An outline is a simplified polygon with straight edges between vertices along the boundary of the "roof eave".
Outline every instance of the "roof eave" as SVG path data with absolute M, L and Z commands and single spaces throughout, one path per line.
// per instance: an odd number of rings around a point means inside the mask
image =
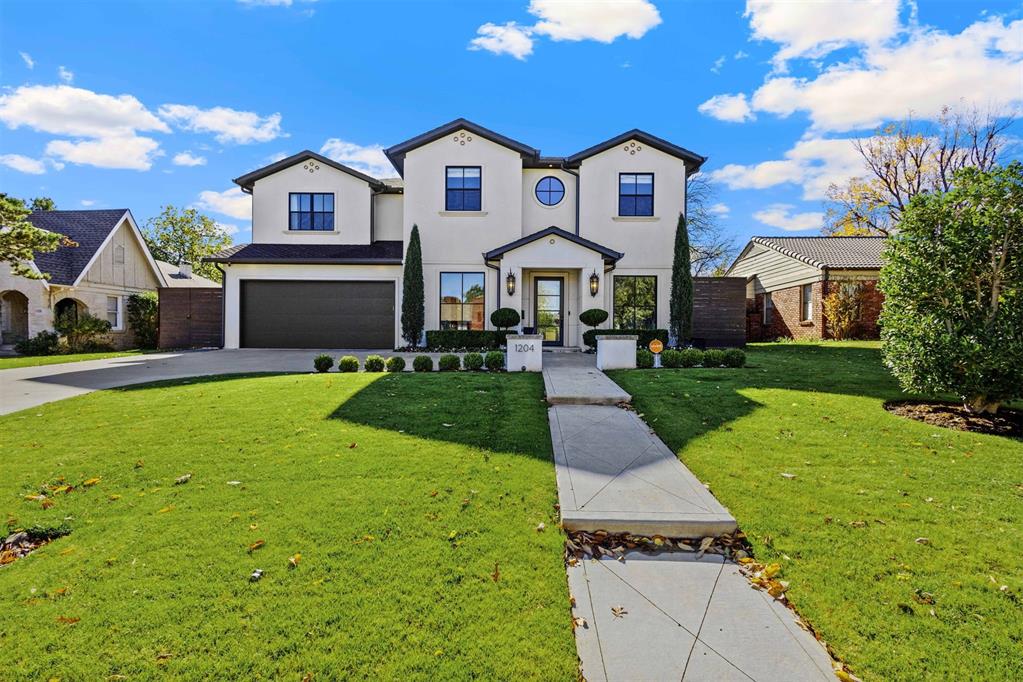
M 255 182 L 263 178 L 291 167 L 308 159 L 312 159 L 364 181 L 376 189 L 383 187 L 384 183 L 373 177 L 310 150 L 304 150 L 295 154 L 236 178 L 231 181 L 250 193 Z

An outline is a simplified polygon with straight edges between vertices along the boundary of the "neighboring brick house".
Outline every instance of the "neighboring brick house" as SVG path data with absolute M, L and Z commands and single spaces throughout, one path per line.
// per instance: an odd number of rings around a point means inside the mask
M 816 339 L 831 338 L 823 308 L 823 300 L 827 295 L 844 287 L 859 287 L 862 295 L 856 336 L 862 338 L 878 338 L 878 321 L 883 297 L 877 287 L 884 237 L 753 237 L 727 271 L 726 276 L 747 277 L 747 338 L 751 341 L 772 339 L 782 337 Z

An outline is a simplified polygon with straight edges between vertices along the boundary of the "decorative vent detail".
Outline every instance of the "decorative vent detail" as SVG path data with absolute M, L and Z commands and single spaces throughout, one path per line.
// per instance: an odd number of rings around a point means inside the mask
M 471 142 L 473 139 L 472 135 L 467 135 L 466 131 L 462 131 L 456 135 L 452 138 L 455 143 L 461 145 L 459 146 L 464 146 L 467 142 Z
M 302 167 L 310 173 L 314 173 L 320 169 L 320 166 L 316 163 L 311 161 L 304 164 Z
M 631 155 L 635 155 L 637 152 L 641 152 L 643 148 L 642 145 L 637 145 L 636 141 L 633 141 L 623 146 L 623 151 Z

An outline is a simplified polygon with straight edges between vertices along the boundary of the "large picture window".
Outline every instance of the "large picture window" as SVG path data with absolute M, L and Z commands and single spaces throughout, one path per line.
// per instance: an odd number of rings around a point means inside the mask
M 298 231 L 332 231 L 334 227 L 334 195 L 330 193 L 289 193 L 289 230 Z
M 614 328 L 619 329 L 656 329 L 657 313 L 657 276 L 627 276 L 621 275 L 614 277 Z
M 448 166 L 446 170 L 446 186 L 445 209 L 449 211 L 481 211 L 481 166 Z
M 485 281 L 483 273 L 458 273 L 446 272 L 440 274 L 440 330 L 484 330 L 484 307 Z
M 653 216 L 654 212 L 653 197 L 654 177 L 652 173 L 621 173 L 620 177 L 619 190 L 619 216 Z

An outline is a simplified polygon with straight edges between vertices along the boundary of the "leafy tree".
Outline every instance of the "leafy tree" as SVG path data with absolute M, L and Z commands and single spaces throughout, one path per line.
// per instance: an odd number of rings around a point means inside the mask
M 901 122 L 887 125 L 870 138 L 855 140 L 853 144 L 864 161 L 864 176 L 851 178 L 845 185 L 832 185 L 828 191 L 828 222 L 823 231 L 833 236 L 888 235 L 896 231 L 901 216 L 913 198 L 921 193 L 946 192 L 951 188 L 955 173 L 961 168 L 973 167 L 983 171 L 995 167 L 1000 152 L 1011 141 L 1004 132 L 1013 122 L 1012 118 L 978 110 L 956 111 L 947 107 L 942 110 L 935 126 L 919 122 L 910 117 Z
M 906 390 L 955 393 L 972 411 L 994 413 L 1003 402 L 1023 397 L 1023 210 L 1023 164 L 1017 162 L 987 171 L 969 167 L 957 171 L 950 190 L 915 196 L 901 216 L 898 233 L 889 239 L 879 284 L 885 296 L 881 318 L 884 359 Z
M 52 252 L 62 245 L 70 247 L 78 245 L 74 242 L 61 235 L 37 228 L 25 219 L 30 212 L 22 200 L 0 193 L 0 261 L 10 264 L 13 274 L 32 279 L 49 279 L 47 274 L 38 272 L 31 267 L 35 252 Z
M 56 210 L 56 204 L 50 197 L 35 197 L 30 206 L 31 211 L 35 212 L 38 211 L 51 211 Z
M 163 207 L 159 216 L 152 218 L 147 222 L 143 231 L 145 240 L 154 258 L 175 264 L 182 261 L 191 263 L 196 274 L 219 282 L 222 274 L 212 263 L 203 263 L 202 259 L 212 255 L 230 246 L 232 241 L 230 237 L 222 227 L 211 218 L 191 208 L 181 209 L 169 205 Z
M 413 224 L 408 246 L 406 251 L 403 278 L 403 290 L 401 324 L 403 338 L 409 346 L 418 346 L 421 340 L 425 324 L 425 305 L 421 247 L 418 226 Z
M 676 230 L 669 310 L 670 314 L 670 335 L 676 344 L 681 345 L 692 338 L 693 294 L 693 281 L 691 268 L 689 239 L 685 215 L 680 214 Z
M 686 178 L 686 216 L 691 252 L 692 272 L 694 276 L 712 275 L 721 276 L 738 252 L 734 238 L 726 233 L 719 221 L 720 213 L 718 209 L 721 205 L 715 202 L 717 189 L 703 173 L 696 173 Z
M 132 294 L 127 300 L 127 316 L 129 325 L 133 332 L 135 341 L 138 347 L 147 349 L 156 347 L 158 335 L 158 296 L 153 292 L 144 292 L 137 294 Z

